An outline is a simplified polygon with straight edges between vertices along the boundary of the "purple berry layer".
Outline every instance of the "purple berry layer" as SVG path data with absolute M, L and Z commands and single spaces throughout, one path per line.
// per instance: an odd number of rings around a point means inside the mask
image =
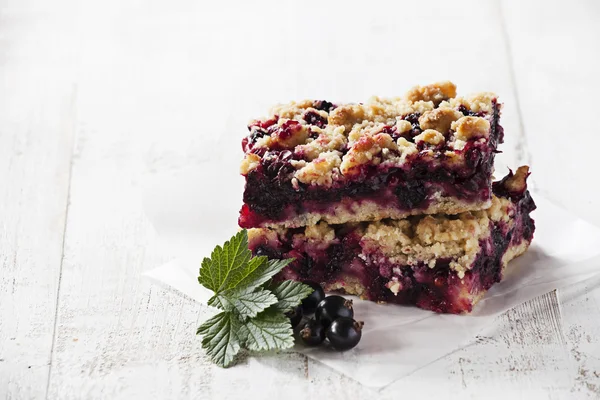
M 244 228 L 261 227 L 301 227 L 323 221 L 331 224 L 404 218 L 410 215 L 443 213 L 451 214 L 488 208 L 491 200 L 491 180 L 495 153 L 504 136 L 499 122 L 500 107 L 494 95 L 485 93 L 465 98 L 457 97 L 453 85 L 446 83 L 414 89 L 406 97 L 397 99 L 376 99 L 364 104 L 335 105 L 325 101 L 308 101 L 279 107 L 269 119 L 254 121 L 249 127 L 250 133 L 241 143 L 246 154 L 241 169 L 246 181 L 243 206 L 240 212 L 239 225 Z
M 529 170 L 522 166 L 517 172 L 494 184 L 494 194 L 491 207 L 484 211 L 467 212 L 454 216 L 420 216 L 398 221 L 386 221 L 329 225 L 323 222 L 306 228 L 274 229 L 249 229 L 250 247 L 255 255 L 266 255 L 272 258 L 295 258 L 294 262 L 279 274 L 278 279 L 310 280 L 319 282 L 329 291 L 340 291 L 374 301 L 414 305 L 434 312 L 459 314 L 472 311 L 474 305 L 493 284 L 501 280 L 508 262 L 525 251 L 532 240 L 535 227 L 530 214 L 536 207 L 524 184 Z

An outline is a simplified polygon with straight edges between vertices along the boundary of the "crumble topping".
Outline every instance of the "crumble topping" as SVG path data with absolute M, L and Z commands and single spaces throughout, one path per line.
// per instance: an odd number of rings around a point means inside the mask
M 489 113 L 493 111 L 493 100 L 497 97 L 494 93 L 488 92 L 481 93 L 475 94 L 465 97 L 467 98 L 459 98 L 455 99 L 455 102 L 459 102 L 467 107 L 471 111 L 478 113 L 483 112 Z
M 433 102 L 429 101 L 422 101 L 410 102 L 400 98 L 395 98 L 397 110 L 399 115 L 420 114 L 433 110 L 435 107 Z
M 397 295 L 402 289 L 402 285 L 400 281 L 399 281 L 397 277 L 392 277 L 392 278 L 385 286 L 395 295 Z
M 445 81 L 423 86 L 414 86 L 406 95 L 407 99 L 412 102 L 421 101 L 431 101 L 437 105 L 447 99 L 456 97 L 456 87 L 451 81 Z
M 306 144 L 297 146 L 295 152 L 302 155 L 309 161 L 313 160 L 319 156 L 319 154 L 334 150 L 340 151 L 344 149 L 349 139 L 344 134 L 344 127 L 331 127 L 329 126 L 325 129 L 320 129 L 318 128 L 314 129 L 319 135 L 317 139 L 310 141 Z
M 466 141 L 458 139 L 455 136 L 454 140 L 449 141 L 448 145 L 453 149 L 458 151 L 448 151 L 444 153 L 448 156 L 452 158 L 455 165 L 458 166 L 462 165 L 463 160 L 462 153 L 457 152 L 464 149 L 467 143 Z
M 271 108 L 268 119 L 251 121 L 250 126 L 262 125 L 273 118 L 298 121 L 303 124 L 312 125 L 311 118 L 306 118 L 308 113 L 312 116 L 317 115 L 327 120 L 328 125 L 345 126 L 348 133 L 355 124 L 359 124 L 365 121 L 391 123 L 398 117 L 414 113 L 423 114 L 438 109 L 456 110 L 461 106 L 475 113 L 492 113 L 497 96 L 490 92 L 484 92 L 462 97 L 456 97 L 456 86 L 452 83 L 447 81 L 429 85 L 413 87 L 404 97 L 382 98 L 374 96 L 364 103 L 339 105 L 330 107 L 329 111 L 321 108 L 317 109 L 317 105 L 324 102 L 318 101 L 306 100 L 277 105 Z
M 402 137 L 398 139 L 397 144 L 398 150 L 402 151 L 402 155 L 404 158 L 407 156 L 414 154 L 418 152 L 417 148 L 415 144 L 410 142 L 404 138 Z
M 364 121 L 391 124 L 399 114 L 403 114 L 399 111 L 400 105 L 411 106 L 402 99 L 384 99 L 374 96 L 363 104 L 352 104 L 342 105 L 338 107 L 330 113 L 328 123 L 334 125 L 340 125 L 345 127 L 348 133 L 355 124 L 359 124 Z
M 324 287 L 323 287 L 326 292 L 338 291 L 341 290 L 348 294 L 353 294 L 360 297 L 367 292 L 367 288 L 363 285 L 359 279 L 354 276 L 350 274 L 345 274 L 343 273 L 339 275 L 341 279 L 337 281 L 329 283 L 325 283 Z
M 337 151 L 329 151 L 325 153 L 322 153 L 319 157 L 301 167 L 293 176 L 299 181 L 306 184 L 314 184 L 322 186 L 325 185 L 331 185 L 333 178 L 341 163 L 340 155 L 341 153 Z
M 304 235 L 307 239 L 311 240 L 330 242 L 335 239 L 335 231 L 328 224 L 324 222 L 317 223 L 319 224 L 308 226 L 306 229 Z
M 529 171 L 527 167 L 522 167 L 494 184 L 492 200 L 485 210 L 443 214 L 409 216 L 403 219 L 388 219 L 375 222 L 360 222 L 332 224 L 317 220 L 311 222 L 312 225 L 291 229 L 278 224 L 272 228 L 254 228 L 248 230 L 249 248 L 256 254 L 270 254 L 276 257 L 293 258 L 297 261 L 284 270 L 277 279 L 312 280 L 320 282 L 327 291 L 340 290 L 370 300 L 403 304 L 408 303 L 433 311 L 458 313 L 471 311 L 472 307 L 493 284 L 500 281 L 508 261 L 526 251 L 533 237 L 534 225 L 528 214 L 536 207 L 527 191 L 526 182 Z
M 254 147 L 265 148 L 271 148 L 273 145 L 274 141 L 271 136 L 265 136 L 256 140 Z
M 415 143 L 423 142 L 434 145 L 438 145 L 444 142 L 445 140 L 444 136 L 436 130 L 432 129 L 427 129 L 420 134 L 414 137 Z
M 529 166 L 521 166 L 515 171 L 514 175 L 510 176 L 505 180 L 503 184 L 507 191 L 512 192 L 522 192 L 526 189 L 527 185 L 526 184 L 526 180 L 529 175 Z
M 251 171 L 260 165 L 261 158 L 257 155 L 252 153 L 247 153 L 249 154 L 246 154 L 241 164 L 240 169 L 240 173 L 244 175 L 246 175 Z
M 457 168 L 465 163 L 464 154 L 452 151 L 447 151 L 443 153 L 445 157 L 444 161 L 447 166 L 451 168 Z M 461 146 L 460 149 L 464 148 L 465 142 L 460 141 L 456 141 L 450 144 L 458 148 L 457 146 Z
M 479 240 L 489 234 L 489 220 L 487 215 L 474 215 L 468 212 L 459 215 L 459 219 L 450 219 L 446 216 L 441 215 L 418 218 L 411 223 L 407 220 L 397 221 L 390 220 L 371 223 L 362 239 L 363 248 L 369 253 L 381 254 L 392 262 L 404 265 L 415 265 L 423 262 L 431 268 L 435 268 L 435 261 L 440 258 L 451 258 L 450 268 L 461 276 L 472 264 L 479 251 Z
M 445 133 L 449 131 L 453 122 L 463 117 L 462 113 L 456 110 L 449 108 L 439 108 L 429 111 L 421 115 L 418 120 L 421 128 L 424 129 L 431 129 L 436 130 L 442 133 Z
M 249 242 L 254 243 L 257 248 L 260 244 L 274 246 L 280 246 L 279 236 L 284 232 L 280 230 L 266 229 L 249 229 L 247 232 Z
M 504 198 L 499 198 L 493 195 L 492 199 L 492 203 L 489 209 L 485 210 L 490 219 L 495 222 L 501 221 L 509 223 L 514 214 L 514 207 L 512 203 L 508 200 Z
M 303 125 L 296 121 L 285 119 L 280 119 L 277 124 L 279 127 L 271 136 L 273 143 L 280 146 L 285 149 L 292 149 L 301 144 L 305 143 L 310 134 L 310 130 L 307 125 Z
M 372 258 L 384 257 L 392 263 L 400 265 L 416 265 L 423 263 L 430 268 L 435 268 L 437 259 L 450 259 L 450 267 L 461 279 L 472 266 L 475 259 L 481 250 L 480 241 L 489 237 L 492 223 L 503 222 L 509 230 L 515 222 L 513 218 L 516 212 L 515 205 L 510 199 L 493 196 L 491 207 L 486 210 L 465 212 L 455 215 L 438 214 L 434 215 L 418 215 L 402 219 L 389 219 L 372 222 L 361 222 L 349 225 L 360 238 L 362 252 L 359 256 L 364 260 Z M 320 220 L 317 224 L 307 226 L 294 235 L 295 240 L 304 240 L 318 242 L 321 249 L 323 242 L 329 244 L 336 239 L 335 229 L 344 225 L 332 225 Z M 259 228 L 251 229 L 250 232 L 274 232 L 284 238 L 287 230 L 281 227 L 279 229 Z
M 482 92 L 480 93 L 473 94 L 463 97 L 457 97 L 442 101 L 439 105 L 440 108 L 457 108 L 463 105 L 467 110 L 477 114 L 480 113 L 489 113 L 493 112 L 494 104 L 494 100 L 498 97 L 493 92 Z
M 488 120 L 480 117 L 465 116 L 459 119 L 455 122 L 452 122 L 451 127 L 455 132 L 455 136 L 457 140 L 468 141 L 472 139 L 489 137 L 490 124 Z
M 304 100 L 297 102 L 293 101 L 288 104 L 282 105 L 283 104 L 277 105 L 271 108 L 270 113 L 272 116 L 276 115 L 284 119 L 295 119 L 305 111 L 313 106 L 313 101 L 309 100 Z
M 322 126 L 326 125 L 326 122 L 328 118 L 328 113 L 323 110 L 318 110 L 312 107 L 305 110 L 302 115 L 302 120 L 309 124 L 318 126 Z
M 351 145 L 358 141 L 365 136 L 372 136 L 376 134 L 384 131 L 386 125 L 382 123 L 376 123 L 368 121 L 363 121 L 363 122 L 354 126 L 348 135 L 348 141 L 350 145 Z
M 242 142 L 245 152 L 257 155 L 245 158 L 241 167 L 242 174 L 249 174 L 267 154 L 274 154 L 288 150 L 292 151 L 295 162 L 290 164 L 297 170 L 288 174 L 289 179 L 294 180 L 296 189 L 300 190 L 298 183 L 325 186 L 348 179 L 361 179 L 362 166 L 385 164 L 385 168 L 396 167 L 406 169 L 406 163 L 429 162 L 456 170 L 463 168 L 474 169 L 463 153 L 469 142 L 477 143 L 468 149 L 490 154 L 488 141 L 494 116 L 496 95 L 486 92 L 463 97 L 456 97 L 456 85 L 447 81 L 412 88 L 404 97 L 387 98 L 373 97 L 364 103 L 335 105 L 324 101 L 306 100 L 273 107 L 268 118 L 254 121 L 249 125 L 250 135 Z M 409 157 L 420 152 L 419 157 Z M 323 177 L 316 177 L 323 172 Z
M 403 134 L 409 132 L 412 128 L 412 124 L 406 120 L 400 119 L 397 116 L 396 128 L 398 132 L 398 134 Z
M 340 169 L 343 175 L 349 176 L 360 173 L 358 167 L 364 164 L 371 163 L 376 165 L 381 162 L 381 157 L 374 157 L 381 153 L 383 149 L 389 149 L 396 150 L 397 146 L 390 135 L 385 133 L 379 133 L 375 135 L 367 135 L 363 136 L 356 142 L 352 146 L 348 152 L 343 157 Z
M 486 225 L 487 222 L 485 214 L 478 218 L 474 215 L 470 213 L 465 213 L 458 216 L 458 219 L 448 219 L 447 217 L 435 216 L 426 216 L 420 220 L 415 229 L 416 237 L 420 243 L 428 245 L 438 242 L 445 242 L 456 241 L 467 238 L 480 235 L 483 230 L 482 225 Z

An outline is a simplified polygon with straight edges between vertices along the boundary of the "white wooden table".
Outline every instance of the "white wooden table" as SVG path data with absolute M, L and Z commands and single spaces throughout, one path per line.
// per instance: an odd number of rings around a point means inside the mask
M 503 122 L 507 136 L 497 167 L 530 164 L 534 186 L 554 202 L 600 226 L 598 176 L 600 65 L 600 3 L 593 1 L 378 1 L 160 1 L 122 0 L 91 2 L 73 1 L 5 0 L 0 3 L 0 398 L 111 399 L 205 398 L 210 399 L 267 398 L 306 399 L 315 396 L 331 399 L 465 398 L 600 398 L 600 281 L 592 281 L 540 297 L 504 314 L 471 344 L 376 393 L 298 354 L 253 358 L 227 371 L 209 364 L 194 330 L 207 313 L 203 306 L 150 283 L 140 273 L 170 259 L 156 247 L 157 237 L 141 208 L 140 181 L 157 172 L 209 164 L 211 157 L 239 157 L 239 141 L 248 119 L 261 115 L 274 102 L 296 99 L 362 100 L 373 94 L 401 95 L 410 85 L 451 78 L 461 93 L 485 89 L 498 92 L 505 103 Z

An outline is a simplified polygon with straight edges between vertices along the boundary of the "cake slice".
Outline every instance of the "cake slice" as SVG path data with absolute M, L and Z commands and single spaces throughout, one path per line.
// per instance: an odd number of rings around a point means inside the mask
M 374 97 L 365 103 L 336 105 L 326 101 L 306 101 L 275 107 L 268 118 L 254 121 L 249 125 L 250 134 L 241 143 L 246 156 L 240 167 L 246 182 L 239 222 L 241 228 L 264 227 L 297 227 L 311 225 L 321 221 L 331 224 L 405 218 L 410 215 L 443 213 L 450 214 L 489 208 L 491 204 L 491 178 L 497 145 L 503 140 L 503 131 L 499 123 L 501 105 L 493 93 L 481 93 L 465 97 L 456 97 L 456 86 L 448 81 L 427 86 L 414 88 L 401 98 L 386 99 Z
M 526 187 L 528 167 L 521 167 L 494 185 L 491 205 L 487 210 L 466 212 L 456 215 L 431 215 L 413 216 L 405 219 L 333 225 L 323 222 L 308 227 L 281 229 L 258 228 L 249 230 L 250 249 L 257 255 L 266 255 L 272 258 L 296 258 L 280 275 L 278 279 L 310 280 L 320 282 L 327 291 L 340 291 L 374 301 L 408 304 L 441 313 L 459 313 L 470 312 L 475 304 L 492 285 L 501 280 L 508 262 L 525 251 L 533 238 L 534 222 L 529 216 L 535 205 Z

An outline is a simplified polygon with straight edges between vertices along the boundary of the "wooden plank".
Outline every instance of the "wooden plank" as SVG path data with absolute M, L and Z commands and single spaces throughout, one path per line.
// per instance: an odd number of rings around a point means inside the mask
M 519 117 L 498 7 L 480 2 L 429 2 L 425 4 L 385 4 L 385 14 L 375 4 L 371 7 L 325 2 L 234 2 L 201 7 L 188 0 L 167 8 L 122 1 L 98 4 L 81 15 L 81 40 L 85 43 L 78 105 L 79 125 L 73 171 L 71 203 L 68 220 L 55 349 L 49 388 L 49 398 L 132 398 L 239 398 L 268 397 L 305 398 L 308 392 L 331 398 L 397 398 L 398 392 L 457 398 L 527 393 L 539 398 L 549 393 L 570 394 L 573 369 L 555 298 L 548 294 L 504 315 L 474 344 L 419 371 L 377 394 L 305 357 L 294 354 L 254 358 L 226 371 L 210 365 L 194 335 L 195 326 L 210 313 L 206 308 L 148 283 L 139 274 L 169 258 L 156 247 L 157 239 L 141 210 L 139 181 L 154 171 L 204 164 L 215 157 L 238 157 L 240 127 L 274 102 L 310 96 L 359 101 L 373 94 L 396 95 L 415 83 L 449 78 L 457 82 L 461 91 L 492 90 L 500 93 L 506 104 L 503 121 L 508 136 L 498 163 L 513 166 L 526 158 L 516 150 L 525 142 Z M 490 49 L 483 57 L 473 49 Z
M 75 58 L 75 49 L 69 46 L 69 38 L 66 34 L 70 23 L 42 9 L 30 9 L 23 3 L 5 2 L 0 13 L 0 136 L 0 296 L 0 398 L 43 398 L 46 393 L 53 335 L 65 223 L 75 116 L 74 110 L 76 91 L 68 63 Z
M 588 183 L 596 178 L 597 164 L 591 152 L 599 140 L 589 118 L 595 114 L 596 95 L 600 89 L 597 73 L 600 68 L 600 28 L 597 23 L 600 12 L 599 3 L 592 1 L 573 2 L 566 6 L 563 2 L 538 0 L 518 3 L 505 1 L 502 8 L 513 54 L 515 76 L 524 117 L 523 124 L 528 137 L 529 150 L 535 167 L 532 171 L 532 179 L 548 198 L 600 226 L 600 213 L 597 207 L 595 186 Z
M 595 278 L 561 291 L 560 296 L 564 321 L 564 330 L 568 349 L 574 369 L 571 393 L 578 396 L 588 396 L 592 398 L 600 398 L 600 326 L 598 322 L 600 306 L 600 277 Z
M 586 154 L 598 145 L 600 138 L 591 131 L 587 116 L 594 115 L 595 95 L 600 88 L 596 73 L 600 68 L 600 28 L 597 23 L 600 8 L 597 2 L 589 1 L 571 3 L 567 6 L 557 1 L 504 2 L 502 8 L 512 51 L 516 81 L 523 113 L 523 122 L 533 166 L 532 177 L 537 189 L 547 197 L 585 219 L 600 226 L 600 216 L 595 199 L 598 188 L 588 183 L 597 180 L 595 158 Z M 598 278 L 558 292 L 561 302 L 562 330 L 568 357 L 570 388 L 564 396 L 597 398 L 600 394 L 600 343 L 597 339 L 600 319 L 600 291 Z
M 502 393 L 520 393 L 523 389 L 535 393 L 533 387 L 539 388 L 537 394 L 546 393 L 550 390 L 560 390 L 569 384 L 569 367 L 564 340 L 560 339 L 560 323 L 558 305 L 553 293 L 525 304 L 499 318 L 497 326 L 490 328 L 491 332 L 476 343 L 429 367 L 423 369 L 385 390 L 385 394 L 419 392 L 430 396 L 439 395 L 441 389 L 428 385 L 432 375 L 437 377 L 447 389 L 454 388 L 453 392 L 475 396 L 484 392 L 488 394 L 487 388 L 501 385 L 504 389 Z M 417 63 L 413 66 L 402 66 L 409 76 L 426 76 L 447 68 L 452 76 L 462 77 L 464 73 L 468 73 L 467 83 L 477 84 L 477 74 L 468 66 L 477 64 L 491 76 L 506 104 L 503 117 L 506 139 L 502 154 L 498 157 L 497 170 L 502 171 L 502 166 L 514 166 L 528 161 L 525 137 L 519 119 L 518 101 L 514 95 L 512 84 L 514 78 L 508 56 L 510 48 L 504 40 L 504 26 L 495 16 L 501 15 L 494 5 L 481 5 L 467 15 L 470 21 L 466 24 L 448 7 L 463 11 L 468 5 L 451 3 L 432 12 L 434 16 L 428 15 L 433 21 L 437 12 L 446 19 L 442 24 L 429 26 L 429 37 L 442 37 L 451 25 L 453 31 L 452 38 L 468 37 L 473 48 L 486 48 L 499 50 L 486 53 L 485 65 L 481 65 L 481 54 L 477 52 L 462 54 L 461 62 L 450 66 L 430 66 Z M 418 31 L 423 21 L 418 19 L 403 20 L 403 25 L 388 23 L 385 18 L 378 20 L 382 35 L 402 36 L 397 31 Z M 434 50 L 443 57 L 458 56 L 454 53 L 455 40 L 438 41 Z M 523 333 L 536 331 L 551 339 L 546 343 Z M 422 12 L 422 8 L 412 9 L 403 4 L 403 11 L 411 16 Z M 484 31 L 481 46 L 469 33 Z M 310 370 L 324 371 L 317 363 L 310 363 Z M 402 50 L 415 51 L 414 46 L 409 45 Z M 349 385 L 351 393 L 357 387 Z M 376 40 L 375 34 L 368 39 Z M 481 76 L 482 83 L 487 78 Z M 527 374 L 522 369 L 529 369 Z
M 236 369 L 223 370 L 210 364 L 201 349 L 195 331 L 200 319 L 205 319 L 208 312 L 206 308 L 151 284 L 139 274 L 168 260 L 156 246 L 157 240 L 141 209 L 139 181 L 145 174 L 157 169 L 172 168 L 201 162 L 202 146 L 212 143 L 205 134 L 199 145 L 192 135 L 193 131 L 202 132 L 203 118 L 196 119 L 194 112 L 215 99 L 184 90 L 190 81 L 194 82 L 192 69 L 164 84 L 147 85 L 157 77 L 167 75 L 173 65 L 156 65 L 172 45 L 157 32 L 171 32 L 174 36 L 186 34 L 179 27 L 181 12 L 161 17 L 162 30 L 146 24 L 155 18 L 154 14 L 144 15 L 144 10 L 128 10 L 142 16 L 137 20 L 129 15 L 114 30 L 106 32 L 104 22 L 92 22 L 120 19 L 121 6 L 108 4 L 106 9 L 91 10 L 84 24 L 89 30 L 81 34 L 91 49 L 83 55 L 82 78 L 78 100 L 79 127 L 73 165 L 72 187 L 57 327 L 57 336 L 48 398 L 215 398 L 238 398 L 251 383 L 255 394 L 262 387 L 265 393 L 277 394 L 291 379 L 306 386 L 304 358 L 296 354 L 265 360 L 252 360 Z M 258 385 L 251 381 L 261 374 L 269 378 L 273 385 Z M 177 95 L 178 91 L 187 95 L 172 106 L 167 95 Z M 173 54 L 169 56 L 185 66 L 185 54 Z M 177 127 L 185 128 L 188 141 L 182 142 Z M 179 103 L 187 112 L 180 115 Z M 192 116 L 184 123 L 181 117 Z M 153 68 L 140 68 L 147 63 Z M 228 116 L 215 114 L 215 119 Z M 168 144 L 167 135 L 175 144 Z

